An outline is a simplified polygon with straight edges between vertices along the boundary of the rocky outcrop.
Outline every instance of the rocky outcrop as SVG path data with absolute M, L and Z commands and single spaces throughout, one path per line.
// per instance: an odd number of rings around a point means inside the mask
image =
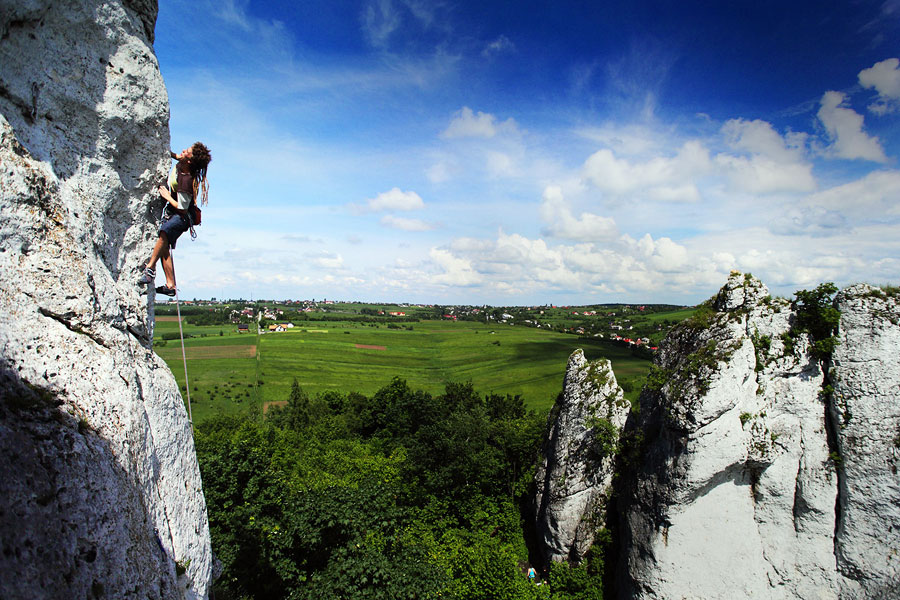
M 84 0 L 19 2 L 0 0 L 0 347 L 0 551 L 0 598 L 190 598 L 207 596 L 212 564 L 206 511 L 190 427 L 176 383 L 166 365 L 151 351 L 152 307 L 134 285 L 139 266 L 148 255 L 155 235 L 151 217 L 162 207 L 153 190 L 168 166 L 168 101 L 151 45 L 157 5 L 146 0 L 95 2 Z
M 838 527 L 835 536 L 835 552 L 838 568 L 843 577 L 851 581 L 870 598 L 900 598 L 900 429 L 900 289 L 883 290 L 862 284 L 841 291 L 836 298 L 836 304 L 841 313 L 839 343 L 832 356 L 831 380 L 834 389 L 830 408 L 837 435 L 837 455 L 840 459 L 837 515 Z
M 839 345 L 833 355 L 833 365 L 812 351 L 809 336 L 798 329 L 798 314 L 788 301 L 771 298 L 763 284 L 748 275 L 734 274 L 709 307 L 674 329 L 663 345 L 640 401 L 640 414 L 626 425 L 626 435 L 640 442 L 624 473 L 620 499 L 621 513 L 619 595 L 625 598 L 900 598 L 897 585 L 900 548 L 900 478 L 897 474 L 900 419 L 898 391 L 900 319 L 896 297 L 866 286 L 853 287 L 837 296 L 841 313 Z
M 621 430 L 626 420 L 630 406 L 616 380 L 608 360 L 587 361 L 581 350 L 576 350 L 569 358 L 562 392 L 551 414 L 552 424 L 544 444 L 543 458 L 536 475 L 536 529 L 544 559 L 554 561 L 581 560 L 606 522 L 606 506 L 610 496 L 615 456 Z

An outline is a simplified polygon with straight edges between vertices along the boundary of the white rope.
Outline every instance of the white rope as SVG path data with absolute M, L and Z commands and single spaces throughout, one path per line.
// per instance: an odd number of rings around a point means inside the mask
M 179 330 L 181 341 L 181 345 L 183 360 L 185 379 L 185 386 L 187 398 L 187 403 L 189 418 L 190 425 L 193 433 L 193 425 L 190 395 L 190 387 L 188 377 L 184 339 L 180 311 L 180 301 L 178 297 L 177 286 L 177 282 L 175 288 L 176 307 L 178 319 Z M 171 255 L 171 248 L 170 250 L 170 257 Z
M 184 340 L 180 311 L 180 302 L 177 291 L 177 281 L 175 288 L 176 308 L 178 319 L 179 331 L 181 342 L 183 361 L 185 376 L 185 387 L 187 398 L 189 421 L 193 434 L 193 427 L 192 412 L 190 398 L 190 388 L 188 378 Z M 163 204 L 160 220 L 164 221 L 166 213 L 166 204 Z M 170 247 L 169 251 L 172 258 L 174 271 L 174 259 L 172 256 L 172 248 Z M 197 236 L 192 232 L 192 241 Z

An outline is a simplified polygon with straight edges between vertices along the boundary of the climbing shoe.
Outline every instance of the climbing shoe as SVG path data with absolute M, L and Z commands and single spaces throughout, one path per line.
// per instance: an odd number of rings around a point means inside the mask
M 155 279 L 155 270 L 148 267 L 149 268 L 145 268 L 144 272 L 138 280 L 138 285 L 148 284 L 152 284 Z
M 156 287 L 156 292 L 168 296 L 174 296 L 176 292 L 175 288 L 170 288 L 165 285 Z

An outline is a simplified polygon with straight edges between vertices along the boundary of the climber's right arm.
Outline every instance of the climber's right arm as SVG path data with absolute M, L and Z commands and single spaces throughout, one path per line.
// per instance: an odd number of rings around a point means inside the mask
M 163 197 L 173 208 L 178 209 L 178 203 L 174 199 L 168 189 L 164 186 L 159 186 L 158 190 L 161 197 Z

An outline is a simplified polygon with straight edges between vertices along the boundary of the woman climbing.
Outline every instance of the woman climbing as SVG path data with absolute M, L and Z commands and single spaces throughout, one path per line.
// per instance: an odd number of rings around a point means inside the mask
M 159 186 L 159 193 L 166 201 L 165 210 L 158 234 L 158 238 L 144 271 L 137 283 L 142 284 L 153 284 L 155 280 L 155 268 L 157 261 L 161 260 L 167 284 L 156 288 L 156 292 L 169 296 L 174 296 L 176 284 L 173 262 L 170 249 L 174 249 L 178 237 L 199 222 L 199 211 L 195 203 L 199 196 L 202 205 L 207 204 L 207 169 L 212 157 L 207 147 L 199 141 L 179 154 L 170 151 L 171 157 L 177 161 L 170 172 L 166 185 Z

